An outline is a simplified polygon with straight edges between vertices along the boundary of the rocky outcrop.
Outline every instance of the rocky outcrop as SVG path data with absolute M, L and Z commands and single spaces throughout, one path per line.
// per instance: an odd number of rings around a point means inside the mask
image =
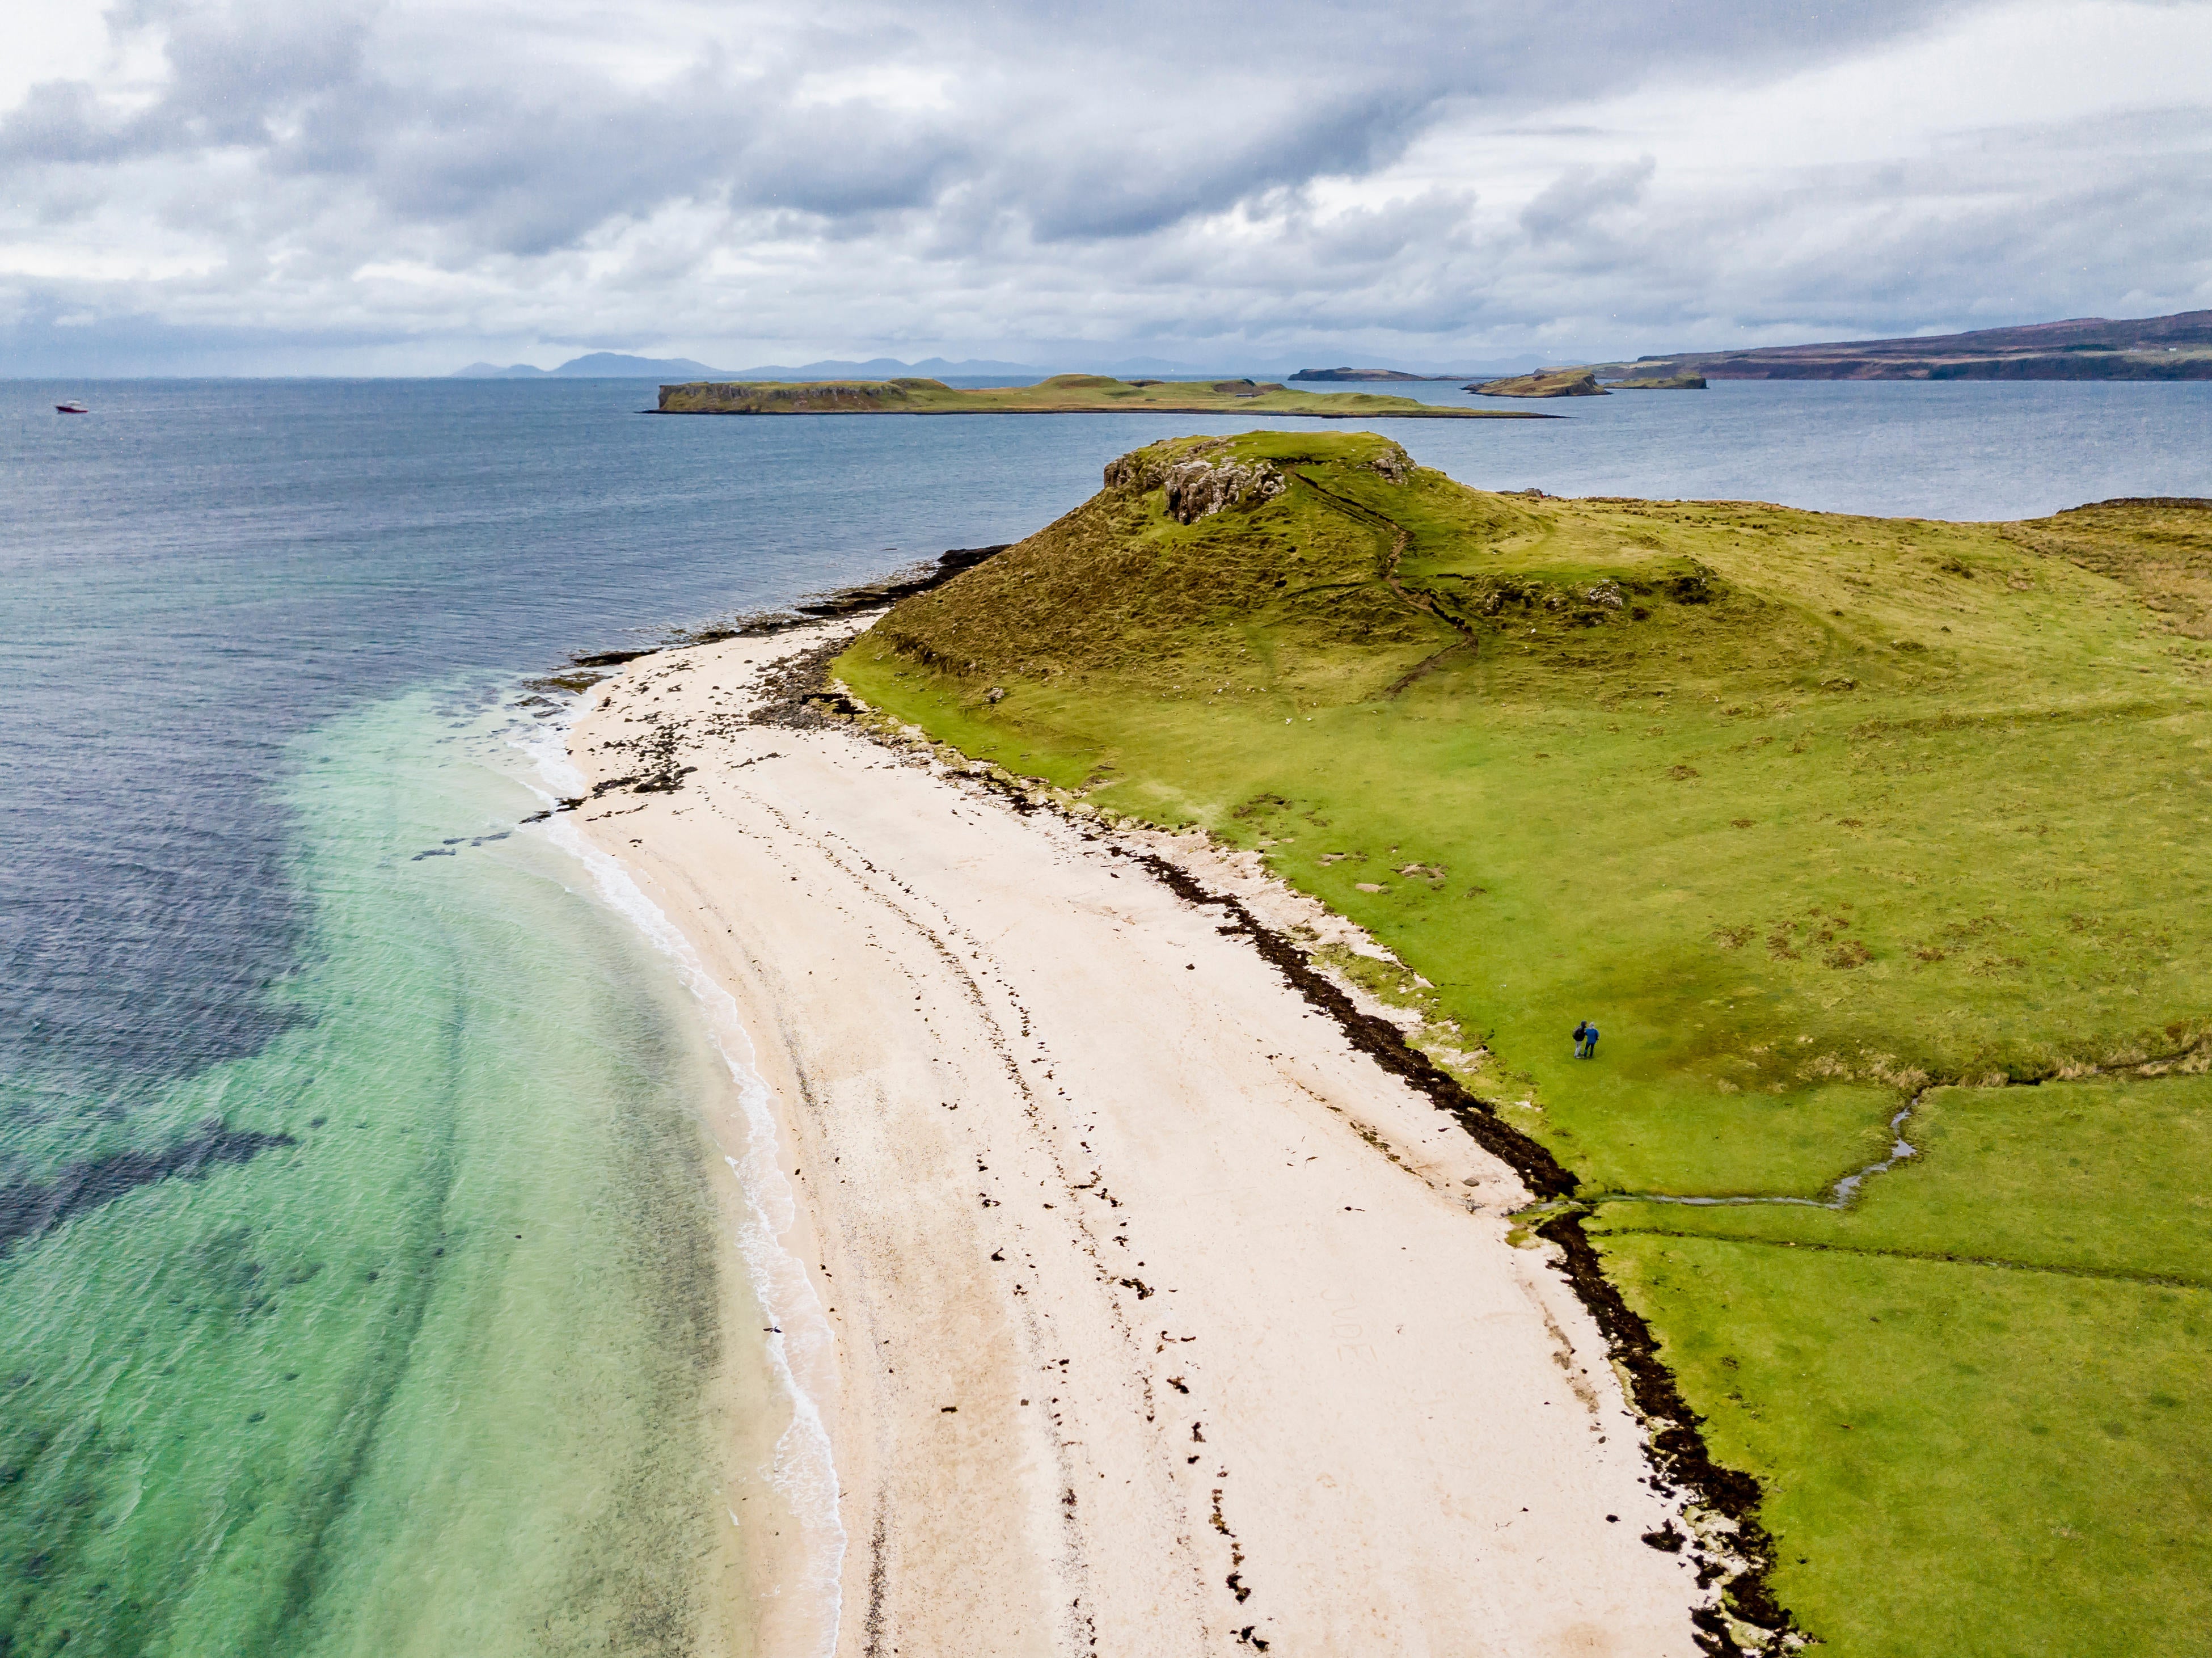
M 1261 459 L 1239 460 L 1221 452 L 1232 446 L 1231 438 L 1213 438 L 1191 441 L 1157 444 L 1122 455 L 1106 465 L 1103 481 L 1109 490 L 1134 495 L 1165 490 L 1167 511 L 1181 523 L 1190 524 L 1231 507 L 1249 507 L 1275 498 L 1288 489 L 1291 476 L 1274 462 Z M 1412 477 L 1414 463 L 1401 446 L 1387 441 L 1365 465 L 1390 484 L 1404 485 Z
M 1164 480 L 1167 509 L 1180 523 L 1189 524 L 1231 507 L 1255 505 L 1280 495 L 1288 486 L 1287 477 L 1269 463 L 1191 460 L 1171 468 Z
M 1275 497 L 1288 488 L 1289 477 L 1271 462 L 1206 459 L 1207 453 L 1226 446 L 1227 440 L 1217 440 L 1191 446 L 1170 449 L 1154 446 L 1119 457 L 1103 470 L 1107 489 L 1139 495 L 1164 488 L 1169 513 L 1181 523 L 1191 524 L 1229 507 L 1255 505 Z
M 1122 455 L 1108 463 L 1103 471 L 1103 483 L 1106 489 L 1133 494 L 1145 494 L 1164 483 L 1168 469 L 1180 459 L 1200 454 L 1224 446 L 1222 440 L 1211 440 L 1176 449 L 1158 443 Z

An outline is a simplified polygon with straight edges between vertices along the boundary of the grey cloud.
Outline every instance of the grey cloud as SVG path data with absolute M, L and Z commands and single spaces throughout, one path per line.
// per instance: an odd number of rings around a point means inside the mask
M 159 28 L 173 76 L 164 95 L 149 109 L 111 114 L 88 82 L 51 82 L 33 88 L 25 103 L 0 123 L 0 159 L 16 163 L 111 161 L 141 155 L 203 152 L 232 146 L 265 150 L 275 143 L 273 125 L 318 97 L 359 82 L 364 29 L 357 20 L 299 9 L 201 9 L 181 5 L 121 9 L 110 18 L 125 33 Z
M 82 165 L 244 146 L 275 173 L 366 176 L 388 211 L 451 222 L 480 213 L 488 249 L 526 253 L 574 241 L 614 215 L 642 216 L 669 198 L 715 195 L 837 216 L 921 206 L 963 186 L 1022 216 L 1039 241 L 1139 236 L 1278 185 L 1366 170 L 1389 159 L 1455 99 L 1533 100 L 1707 51 L 1798 50 L 1877 32 L 1941 10 L 1924 0 L 1807 10 L 1791 24 L 1751 24 L 1689 5 L 1638 8 L 1606 0 L 1363 11 L 1306 0 L 1256 16 L 1242 8 L 1152 3 L 1115 11 L 1020 7 L 982 15 L 964 8 L 830 6 L 799 32 L 768 32 L 780 45 L 757 73 L 721 73 L 709 53 L 674 85 L 635 93 L 571 82 L 537 87 L 500 73 L 495 43 L 466 95 L 422 89 L 425 65 L 372 61 L 375 10 L 151 0 L 116 14 L 119 27 L 162 32 L 173 80 L 154 109 L 106 119 L 84 85 L 48 84 L 0 125 L 0 157 L 19 163 Z M 954 108 L 919 117 L 880 110 L 862 97 L 837 108 L 794 108 L 787 89 L 801 72 L 916 63 L 960 65 Z
M 828 3 L 801 19 L 756 2 L 717 13 L 742 48 L 706 36 L 650 86 L 507 47 L 516 15 L 440 9 L 435 46 L 374 3 L 297 8 L 145 0 L 112 15 L 167 39 L 170 80 L 152 106 L 121 114 L 88 83 L 48 82 L 0 121 L 20 233 L 65 218 L 86 239 L 164 225 L 213 240 L 221 263 L 189 277 L 0 282 L 20 329 L 88 307 L 150 340 L 165 316 L 201 351 L 229 315 L 257 352 L 283 337 L 348 343 L 500 337 L 673 347 L 719 360 L 712 337 L 804 338 L 830 349 L 963 340 L 1011 355 L 1023 334 L 1235 341 L 1350 336 L 1436 342 L 1581 327 L 1598 349 L 1625 330 L 1756 329 L 1808 317 L 1951 318 L 2001 258 L 2042 264 L 2017 304 L 2063 290 L 2091 223 L 2154 261 L 2165 287 L 2203 279 L 2204 210 L 2124 134 L 2051 133 L 2045 197 L 2027 202 L 2004 159 L 2045 140 L 2002 137 L 1995 157 L 1807 172 L 1691 190 L 1624 134 L 1617 146 L 1565 115 L 1603 88 L 1746 83 L 1925 27 L 1958 9 L 1930 0 L 1753 8 L 1519 0 L 1363 10 L 1300 0 L 1267 10 L 1146 0 L 1121 9 Z M 1343 187 L 1386 176 L 1431 133 L 1474 112 L 1488 132 L 1559 147 L 1552 180 L 1524 205 L 1474 175 L 1345 206 Z M 2071 174 L 2070 145 L 2134 158 L 2100 196 Z M 466 278 L 464 298 L 356 271 L 407 263 Z M 884 89 L 891 71 L 945 77 L 941 101 Z M 1840 216 L 1880 210 L 1881 222 L 1847 249 L 1829 234 Z M 636 26 L 681 33 L 687 14 L 637 0 Z M 760 278 L 707 274 L 732 252 L 769 270 Z
M 972 175 L 979 161 L 969 135 L 941 122 L 848 106 L 802 120 L 768 116 L 758 136 L 732 154 L 729 197 L 738 203 L 774 207 L 830 219 L 929 207 L 960 179 Z
M 1601 172 L 1584 167 L 1570 167 L 1528 203 L 1519 216 L 1519 223 L 1534 242 L 1541 243 L 1566 238 L 1585 228 L 1595 216 L 1609 209 L 1632 206 L 1641 200 L 1656 172 L 1656 161 L 1649 156 Z
M 993 184 L 1024 213 L 1041 242 L 1126 238 L 1150 234 L 1194 216 L 1219 212 L 1255 192 L 1328 175 L 1357 175 L 1395 155 L 1425 121 L 1428 109 L 1395 89 L 1376 89 L 1357 96 L 1338 93 L 1278 106 L 1207 113 L 1079 149 L 1073 155 L 1035 157 L 1030 169 L 1002 163 Z

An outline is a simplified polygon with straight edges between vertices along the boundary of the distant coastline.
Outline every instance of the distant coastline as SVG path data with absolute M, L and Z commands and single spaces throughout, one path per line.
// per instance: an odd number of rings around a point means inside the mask
M 1642 356 L 1632 361 L 1589 365 L 1600 378 L 1672 379 L 1683 376 L 1741 380 L 2212 380 L 2212 309 L 2139 319 L 2082 319 L 1954 334 Z

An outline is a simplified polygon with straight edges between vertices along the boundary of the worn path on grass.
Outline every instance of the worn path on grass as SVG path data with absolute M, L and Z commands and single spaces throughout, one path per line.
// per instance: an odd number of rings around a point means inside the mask
M 1540 1252 L 1510 1246 L 1505 1215 L 1526 1193 L 1447 1116 L 1358 1051 L 1250 947 L 1115 848 L 849 732 L 754 726 L 747 718 L 763 666 L 810 642 L 805 634 L 677 650 L 636 662 L 591 693 L 571 750 L 589 779 L 680 780 L 673 791 L 606 788 L 576 811 L 588 835 L 625 864 L 738 999 L 775 1098 L 801 1210 L 786 1241 L 815 1271 L 834 1335 L 834 1364 L 821 1370 L 848 1538 L 840 1654 L 1212 1654 L 1664 1655 L 1692 1653 L 1693 1565 L 1640 1540 L 1668 1523 L 1595 1326 Z

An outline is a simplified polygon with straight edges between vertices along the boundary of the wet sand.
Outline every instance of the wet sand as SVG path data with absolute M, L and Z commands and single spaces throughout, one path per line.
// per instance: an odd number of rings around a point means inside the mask
M 1594 1324 L 1540 1249 L 1512 1246 L 1506 1216 L 1527 1193 L 1449 1115 L 1360 1052 L 1212 908 L 1186 902 L 1122 845 L 853 732 L 750 724 L 763 668 L 825 635 L 823 629 L 675 650 L 635 661 L 588 694 L 570 753 L 598 793 L 572 816 L 670 918 L 736 1002 L 773 1100 L 781 1176 L 798 1197 L 782 1241 L 810 1272 L 826 1322 L 788 1330 L 794 1370 L 828 1421 L 848 1543 L 834 1649 L 840 1655 L 1154 1654 L 1692 1655 L 1690 1561 L 1642 1542 L 1676 1512 L 1649 1486 L 1641 1442 Z M 820 1649 L 804 1606 L 763 1605 L 770 1654 Z

